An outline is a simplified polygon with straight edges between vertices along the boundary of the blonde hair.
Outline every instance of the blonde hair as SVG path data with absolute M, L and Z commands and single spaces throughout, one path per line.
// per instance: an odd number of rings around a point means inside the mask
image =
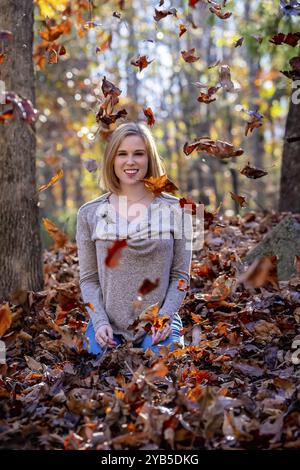
M 151 132 L 146 125 L 142 123 L 128 122 L 120 125 L 113 131 L 106 146 L 103 157 L 102 171 L 99 180 L 100 189 L 111 191 L 117 193 L 120 191 L 120 185 L 117 177 L 114 171 L 113 162 L 118 149 L 124 138 L 130 135 L 139 135 L 144 141 L 148 157 L 148 170 L 145 178 L 154 177 L 158 177 L 166 173 L 165 165 L 157 150 L 156 144 Z

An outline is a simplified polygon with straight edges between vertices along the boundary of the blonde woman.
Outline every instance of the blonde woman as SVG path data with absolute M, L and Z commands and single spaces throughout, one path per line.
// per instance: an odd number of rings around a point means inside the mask
M 81 206 L 78 212 L 76 238 L 78 249 L 81 294 L 84 302 L 92 304 L 93 308 L 87 307 L 90 318 L 86 332 L 88 352 L 101 355 L 106 348 L 113 348 L 127 340 L 145 350 L 149 347 L 158 354 L 160 345 L 169 345 L 173 351 L 175 342 L 185 345 L 180 332 L 182 324 L 178 311 L 186 294 L 185 290 L 179 287 L 179 280 L 184 280 L 184 288 L 189 284 L 192 253 L 192 216 L 181 209 L 178 198 L 163 192 L 156 196 L 145 187 L 142 178 L 157 177 L 165 174 L 165 169 L 150 130 L 142 123 L 129 122 L 120 125 L 112 133 L 104 153 L 100 183 L 102 189 L 108 190 L 103 195 Z M 141 331 L 134 333 L 129 327 L 144 309 L 158 302 L 159 308 L 158 316 L 166 316 L 170 319 L 163 329 L 149 332 Z M 105 262 L 107 250 L 116 239 L 127 239 L 127 244 L 122 250 L 119 262 L 115 267 L 108 267 Z M 138 291 L 145 279 L 155 282 L 159 278 L 158 286 L 142 298 L 138 298 Z

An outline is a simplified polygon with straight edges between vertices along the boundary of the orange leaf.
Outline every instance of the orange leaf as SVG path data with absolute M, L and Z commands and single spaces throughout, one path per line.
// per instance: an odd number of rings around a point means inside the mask
M 62 248 L 68 240 L 68 236 L 63 232 L 58 229 L 53 222 L 46 218 L 43 218 L 42 221 L 45 228 L 52 239 L 54 240 L 56 249 Z
M 155 119 L 154 114 L 151 108 L 149 107 L 145 109 L 143 109 L 144 114 L 147 118 L 147 123 L 149 126 L 153 126 L 155 122 Z
M 142 181 L 144 181 L 146 188 L 147 188 L 156 195 L 160 195 L 162 191 L 167 192 L 174 193 L 175 190 L 178 190 L 177 186 L 171 181 L 168 178 L 166 174 L 165 174 L 158 177 L 143 178 Z
M 12 313 L 8 303 L 6 303 L 0 307 L 0 336 L 1 338 L 10 327 L 12 322 Z
M 64 171 L 62 169 L 58 171 L 56 175 L 54 175 L 48 183 L 43 185 L 39 187 L 38 192 L 44 191 L 45 190 L 52 186 L 64 175 Z

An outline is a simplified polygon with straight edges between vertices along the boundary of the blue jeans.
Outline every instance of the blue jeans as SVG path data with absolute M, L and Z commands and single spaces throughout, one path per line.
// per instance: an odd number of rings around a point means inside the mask
M 134 344 L 135 347 L 141 348 L 145 351 L 150 347 L 153 352 L 158 353 L 159 351 L 159 346 L 167 346 L 171 345 L 169 350 L 173 351 L 175 342 L 179 343 L 184 347 L 184 337 L 180 333 L 180 329 L 183 327 L 181 319 L 178 313 L 175 313 L 172 321 L 171 326 L 172 331 L 169 337 L 157 344 L 151 346 L 152 338 L 151 334 L 146 334 L 143 339 L 139 342 Z M 85 335 L 89 340 L 89 347 L 87 343 L 85 346 L 88 352 L 98 355 L 103 353 L 103 349 L 96 340 L 94 328 L 90 319 L 86 330 Z M 113 338 L 117 344 L 117 345 L 121 344 L 125 341 L 122 335 L 115 335 L 114 333 Z

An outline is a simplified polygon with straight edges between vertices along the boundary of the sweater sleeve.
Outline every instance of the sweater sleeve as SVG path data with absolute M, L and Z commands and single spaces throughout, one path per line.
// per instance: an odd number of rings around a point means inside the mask
M 190 280 L 190 272 L 192 257 L 193 231 L 193 226 L 192 215 L 181 210 L 182 220 L 180 227 L 183 229 L 175 229 L 173 259 L 171 267 L 169 285 L 164 301 L 159 311 L 159 316 L 169 316 L 171 322 L 175 313 L 180 307 L 186 295 L 186 291 L 179 290 L 179 280 L 185 280 L 184 284 L 180 289 L 185 289 L 189 286 Z
M 76 241 L 78 250 L 79 270 L 79 283 L 84 303 L 92 303 L 94 310 L 88 307 L 86 307 L 92 321 L 95 332 L 101 326 L 110 324 L 109 320 L 104 308 L 101 286 L 99 280 L 96 250 L 95 244 L 91 239 L 91 234 L 85 211 L 80 208 L 77 215 Z

